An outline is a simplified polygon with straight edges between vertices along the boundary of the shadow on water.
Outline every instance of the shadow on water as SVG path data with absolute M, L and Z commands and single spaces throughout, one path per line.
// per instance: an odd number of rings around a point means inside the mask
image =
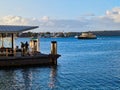
M 45 68 L 46 67 L 42 68 L 35 67 L 33 68 L 25 68 L 19 69 L 21 68 L 16 69 L 2 70 L 0 70 L 0 90 L 38 90 L 46 88 L 47 89 L 52 89 L 56 88 L 56 84 L 57 78 L 56 80 L 57 72 L 57 67 L 55 66 L 50 66 L 52 67 L 47 68 L 49 67 Z M 43 70 L 45 69 L 49 72 L 47 74 L 46 71 L 43 73 Z M 48 79 L 46 80 L 43 79 Z

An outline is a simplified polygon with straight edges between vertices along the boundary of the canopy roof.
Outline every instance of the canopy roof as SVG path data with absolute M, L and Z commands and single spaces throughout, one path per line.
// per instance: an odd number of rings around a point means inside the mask
M 38 26 L 24 26 L 10 25 L 0 25 L 0 33 L 17 33 L 30 30 L 33 29 L 38 28 Z

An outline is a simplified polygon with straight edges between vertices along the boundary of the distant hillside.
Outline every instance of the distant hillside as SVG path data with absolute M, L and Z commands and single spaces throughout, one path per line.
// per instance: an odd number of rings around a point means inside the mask
M 98 36 L 120 36 L 120 30 L 115 30 L 117 31 L 90 31 L 93 33 Z

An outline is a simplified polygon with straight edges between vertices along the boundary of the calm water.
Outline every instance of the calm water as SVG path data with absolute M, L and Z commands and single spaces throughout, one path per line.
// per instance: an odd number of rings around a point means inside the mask
M 99 37 L 98 39 L 94 40 L 80 40 L 73 38 L 44 38 L 40 39 L 41 43 L 40 44 L 40 48 L 43 53 L 50 53 L 50 44 L 52 40 L 56 40 L 58 43 L 58 53 L 62 55 L 58 60 L 58 66 L 56 67 L 46 67 L 26 68 L 16 69 L 4 70 L 0 70 L 0 90 L 120 90 L 120 37 Z M 30 39 L 26 39 L 21 38 L 16 40 L 18 45 L 23 39 L 25 41 Z

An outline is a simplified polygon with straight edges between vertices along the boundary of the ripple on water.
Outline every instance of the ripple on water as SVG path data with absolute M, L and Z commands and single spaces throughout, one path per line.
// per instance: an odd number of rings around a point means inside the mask
M 58 65 L 56 68 L 54 67 L 27 68 L 10 70 L 0 70 L 0 90 L 120 90 L 120 37 L 99 37 L 99 39 L 93 40 L 80 40 L 72 38 L 55 38 L 55 39 L 58 43 L 58 52 L 62 55 L 58 60 Z M 50 51 L 50 42 L 54 39 L 50 38 L 41 38 L 41 44 L 40 42 L 41 50 L 42 52 L 49 53 Z M 22 40 L 25 41 L 30 39 L 23 39 L 17 40 L 18 44 Z

